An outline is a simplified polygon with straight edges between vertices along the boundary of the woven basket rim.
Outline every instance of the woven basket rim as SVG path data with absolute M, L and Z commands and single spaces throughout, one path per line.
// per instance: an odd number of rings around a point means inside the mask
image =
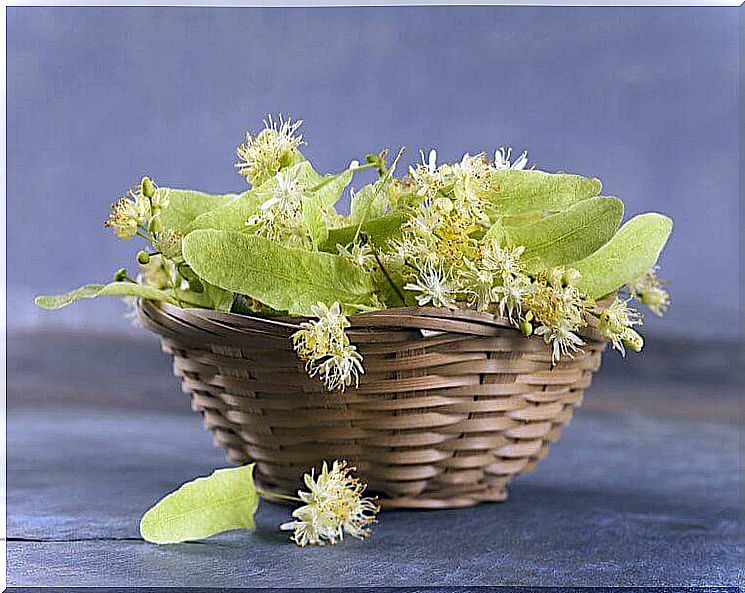
M 423 307 L 397 307 L 354 314 L 347 316 L 351 324 L 350 330 L 367 330 L 377 328 L 405 328 L 441 331 L 440 326 L 450 320 L 458 323 L 469 322 L 478 326 L 495 326 L 519 332 L 508 319 L 492 313 L 463 307 L 454 310 L 441 307 L 427 306 Z M 179 317 L 186 316 L 223 324 L 225 330 L 258 329 L 257 326 L 263 326 L 267 330 L 289 335 L 297 330 L 301 323 L 311 318 L 302 316 L 292 317 L 270 317 L 220 311 L 196 307 L 180 307 L 168 303 L 139 298 L 137 302 L 141 312 L 145 313 L 149 307 L 160 309 L 172 316 Z M 589 325 L 576 332 L 584 339 L 600 343 L 607 342 L 606 338 L 596 329 Z M 427 327 L 433 325 L 437 327 Z

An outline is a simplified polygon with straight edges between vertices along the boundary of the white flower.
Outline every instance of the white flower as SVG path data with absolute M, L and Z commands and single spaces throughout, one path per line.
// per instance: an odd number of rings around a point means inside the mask
M 147 264 L 137 264 L 141 271 L 136 277 L 137 283 L 161 289 L 180 287 L 180 277 L 173 262 L 159 254 L 150 257 Z
M 420 151 L 422 163 L 415 166 L 409 166 L 409 175 L 418 187 L 416 192 L 420 195 L 425 196 L 434 197 L 443 186 L 443 177 L 438 169 L 436 162 L 437 154 L 435 150 L 431 150 L 426 159 L 424 153 Z
M 493 299 L 498 303 L 500 315 L 507 318 L 513 323 L 517 323 L 522 314 L 523 300 L 524 297 L 530 289 L 530 278 L 522 274 L 515 276 L 504 276 L 502 285 L 493 287 L 492 291 Z
M 525 150 L 514 162 L 510 162 L 512 149 L 501 147 L 495 152 L 494 163 L 494 167 L 499 170 L 524 170 L 528 163 L 528 154 Z
M 366 485 L 350 475 L 354 468 L 350 467 L 343 461 L 334 461 L 331 470 L 325 461 L 320 475 L 315 479 L 313 471 L 303 478 L 308 491 L 299 491 L 298 495 L 305 504 L 291 513 L 295 520 L 282 524 L 279 529 L 293 531 L 292 540 L 300 546 L 333 544 L 342 541 L 345 533 L 360 539 L 367 537 L 371 532 L 370 526 L 376 521 L 376 516 L 380 508 L 376 500 L 362 496 Z
M 265 201 L 260 205 L 258 213 L 249 218 L 247 225 L 256 226 L 256 233 L 272 240 L 296 247 L 304 247 L 309 240 L 309 236 L 303 212 L 303 201 L 306 196 L 306 190 L 295 174 L 285 171 L 280 171 L 275 178 L 275 182 L 270 190 L 264 192 Z
M 183 237 L 181 231 L 174 229 L 166 229 L 158 234 L 155 245 L 162 255 L 170 259 L 176 258 L 182 255 L 182 241 Z
M 303 322 L 300 329 L 292 335 L 295 350 L 299 358 L 306 362 L 305 367 L 311 377 L 319 375 L 329 391 L 343 391 L 352 384 L 359 386 L 359 375 L 365 373 L 362 364 L 363 357 L 350 342 L 344 330 L 351 325 L 349 321 L 342 313 L 339 303 L 335 301 L 330 308 L 322 303 L 312 307 L 312 311 L 319 318 L 314 321 Z
M 572 352 L 576 351 L 583 342 L 575 332 L 586 325 L 584 316 L 589 306 L 578 290 L 571 286 L 555 286 L 549 283 L 546 276 L 531 283 L 528 290 L 524 296 L 523 302 L 528 311 L 525 317 L 531 316 L 539 326 L 534 333 L 542 337 L 546 343 L 551 343 L 553 347 L 552 361 L 556 363 L 562 355 L 572 356 Z
M 424 151 L 420 151 L 420 155 L 422 160 L 422 163 L 426 168 L 430 174 L 434 174 L 437 170 L 437 163 L 436 165 L 437 158 L 437 154 L 435 149 L 431 149 L 428 155 L 428 159 L 425 159 Z
M 299 120 L 292 122 L 291 118 L 284 119 L 280 114 L 278 121 L 274 120 L 270 114 L 264 121 L 265 128 L 256 136 L 246 133 L 246 141 L 237 148 L 237 154 L 242 161 L 236 164 L 239 173 L 245 177 L 253 186 L 257 186 L 273 176 L 283 167 L 288 166 L 292 163 L 294 151 L 303 143 L 302 135 L 295 133 L 303 122 Z
M 493 294 L 494 276 L 492 272 L 484 269 L 480 269 L 468 259 L 464 258 L 465 269 L 460 272 L 460 280 L 466 294 L 470 296 L 469 305 L 474 306 L 479 310 L 485 311 L 492 302 Z
M 352 385 L 359 387 L 359 375 L 365 373 L 362 364 L 362 357 L 353 345 L 338 348 L 329 354 L 319 363 L 310 366 L 309 371 L 310 376 L 319 375 L 329 391 L 343 391 Z
M 354 243 L 346 246 L 337 245 L 337 251 L 340 256 L 361 268 L 368 270 L 372 269 L 375 265 L 375 261 L 373 251 L 369 244 L 365 243 L 365 244 Z
M 628 301 L 616 298 L 608 307 L 599 311 L 599 331 L 611 341 L 613 347 L 625 355 L 625 344 L 635 350 L 640 350 L 643 343 L 641 336 L 632 328 L 643 323 L 638 312 L 628 306 Z
M 133 238 L 137 233 L 138 227 L 146 224 L 151 214 L 150 200 L 141 193 L 135 193 L 130 191 L 127 197 L 120 198 L 111 205 L 111 212 L 108 219 L 104 222 L 104 226 L 112 228 L 117 236 L 122 239 L 128 240 Z
M 443 272 L 442 264 L 436 266 L 430 259 L 423 266 L 418 268 L 418 272 L 415 283 L 408 283 L 404 286 L 404 290 L 409 290 L 422 293 L 415 296 L 419 306 L 424 306 L 430 303 L 436 307 L 457 308 L 455 301 L 456 292 L 451 275 Z
M 490 166 L 483 152 L 475 155 L 471 155 L 465 152 L 460 162 L 449 166 L 449 171 L 452 175 L 459 176 L 464 178 L 477 179 L 481 178 L 490 171 Z
M 537 328 L 534 333 L 539 336 L 543 336 L 544 342 L 552 344 L 552 362 L 556 364 L 562 355 L 572 357 L 572 352 L 578 351 L 580 346 L 584 344 L 580 337 L 573 333 L 570 325 L 565 323 L 561 323 L 557 326 L 553 327 L 542 325 Z
M 482 260 L 484 268 L 499 274 L 504 278 L 517 276 L 523 273 L 523 267 L 520 259 L 525 250 L 525 247 L 519 246 L 513 249 L 500 246 L 498 241 L 492 238 L 486 241 L 482 247 Z

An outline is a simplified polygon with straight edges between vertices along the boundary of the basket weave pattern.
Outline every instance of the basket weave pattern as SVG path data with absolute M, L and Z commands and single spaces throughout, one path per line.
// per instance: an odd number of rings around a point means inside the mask
M 183 391 L 191 395 L 193 409 L 202 413 L 206 427 L 212 431 L 215 445 L 226 448 L 227 457 L 234 462 L 256 462 L 256 479 L 265 486 L 288 494 L 297 490 L 299 476 L 324 460 L 344 458 L 356 466 L 371 491 L 382 494 L 385 507 L 445 508 L 506 499 L 508 482 L 517 475 L 533 468 L 570 419 L 600 363 L 605 343 L 598 335 L 586 334 L 584 350 L 552 367 L 550 348 L 538 337 L 525 338 L 499 316 L 467 310 L 452 311 L 436 308 L 408 308 L 353 315 L 348 335 L 364 357 L 365 372 L 359 387 L 340 394 L 327 392 L 319 380 L 308 377 L 292 348 L 290 337 L 297 329 L 298 320 L 273 320 L 141 301 L 139 309 L 142 325 L 161 335 L 163 349 L 174 356 L 174 373 L 181 378 Z

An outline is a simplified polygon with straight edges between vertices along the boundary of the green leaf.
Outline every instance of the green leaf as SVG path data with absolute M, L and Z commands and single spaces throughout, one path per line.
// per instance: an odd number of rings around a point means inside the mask
M 226 312 L 230 312 L 235 297 L 234 293 L 205 282 L 205 293 L 210 300 L 211 308 L 219 311 Z
M 485 237 L 491 238 L 496 240 L 500 244 L 504 242 L 506 232 L 504 223 L 502 218 L 497 218 L 495 222 L 488 229 L 485 234 Z
M 158 194 L 169 196 L 160 216 L 165 228 L 178 230 L 184 232 L 194 219 L 203 214 L 224 206 L 240 196 L 237 194 L 231 193 L 219 195 L 213 195 L 197 191 L 169 188 L 158 188 Z
M 605 244 L 614 234 L 622 220 L 624 208 L 621 200 L 613 197 L 597 197 L 580 202 L 565 211 L 544 218 L 536 222 L 522 226 L 505 228 L 505 242 L 513 247 L 522 245 L 526 248 L 523 257 L 528 267 L 532 270 L 569 264 L 586 257 Z
M 92 284 L 86 285 L 65 294 L 49 296 L 37 296 L 34 300 L 35 304 L 42 308 L 51 310 L 61 308 L 81 299 L 92 299 L 101 296 L 114 296 L 118 297 L 131 296 L 158 301 L 163 301 L 173 304 L 178 304 L 171 294 L 156 288 L 130 282 L 114 282 L 107 284 Z
M 293 315 L 312 315 L 311 306 L 320 301 L 327 303 L 337 301 L 348 309 L 353 305 L 373 305 L 373 283 L 371 275 L 338 256 L 326 253 L 289 248 L 259 236 L 226 231 L 210 230 L 196 230 L 186 236 L 183 245 L 184 257 L 198 275 L 208 282 L 225 289 L 252 297 L 277 310 L 286 310 Z
M 309 189 L 313 190 L 313 195 L 326 207 L 330 207 L 334 206 L 340 197 L 344 190 L 350 183 L 354 174 L 353 170 L 346 170 L 338 174 L 327 176 L 323 178 L 315 184 L 316 189 L 311 185 Z
M 177 289 L 174 291 L 177 298 L 184 306 L 194 306 L 226 312 L 230 311 L 233 301 L 235 297 L 234 293 L 212 285 L 205 281 L 201 281 L 203 290 L 199 293 L 192 290 L 185 290 Z
M 598 195 L 601 189 L 600 180 L 568 174 L 553 174 L 535 170 L 507 170 L 493 172 L 487 182 L 488 189 L 480 195 L 489 205 L 490 214 L 502 216 L 518 214 L 531 211 L 542 211 L 557 212 L 565 209 L 580 201 Z
M 389 239 L 399 236 L 401 233 L 401 228 L 408 218 L 406 214 L 400 212 L 389 214 L 375 219 L 369 220 L 362 225 L 360 232 L 365 233 L 376 246 L 383 247 Z M 322 251 L 336 252 L 336 244 L 345 246 L 352 242 L 357 235 L 358 225 L 356 224 L 340 228 L 329 230 L 328 240 L 321 246 Z
M 624 224 L 610 241 L 589 256 L 571 265 L 581 273 L 581 279 L 578 286 L 589 298 L 597 298 L 610 293 L 640 276 L 654 265 L 672 230 L 672 220 L 663 215 L 652 212 L 634 217 Z
M 534 210 L 520 213 L 513 216 L 505 216 L 500 219 L 504 226 L 517 227 L 536 222 L 544 218 L 545 214 L 541 211 Z
M 231 201 L 216 209 L 204 213 L 196 217 L 183 231 L 185 235 L 196 229 L 217 229 L 243 231 L 246 227 L 246 221 L 258 211 L 265 198 L 257 194 L 255 190 L 248 190 Z
M 140 524 L 140 535 L 148 542 L 159 544 L 169 544 L 203 539 L 230 530 L 255 528 L 254 515 L 258 507 L 260 497 L 255 488 L 253 477 L 254 464 L 239 467 L 217 470 L 207 477 L 202 477 L 183 485 L 177 490 L 167 495 L 143 515 Z
M 310 190 L 327 180 L 330 180 L 333 176 L 325 177 L 316 172 L 309 161 L 304 160 L 282 170 L 287 174 L 293 176 L 309 190 Z M 272 178 L 259 188 L 264 189 L 272 188 L 276 181 Z
M 384 216 L 388 207 L 388 197 L 387 193 L 379 182 L 366 185 L 357 192 L 352 195 L 349 220 L 352 224 L 356 225 L 365 220 L 372 220 Z
M 329 233 L 322 209 L 314 195 L 303 198 L 303 215 L 305 222 L 313 243 L 317 248 L 325 242 L 328 238 Z

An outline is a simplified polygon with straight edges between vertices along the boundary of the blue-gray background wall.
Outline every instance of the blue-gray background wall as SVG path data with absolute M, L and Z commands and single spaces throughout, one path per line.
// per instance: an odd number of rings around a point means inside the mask
M 121 263 L 131 263 L 135 245 L 118 241 L 100 225 L 113 198 L 147 172 L 162 184 L 222 192 L 245 187 L 233 169 L 234 151 L 245 129 L 259 127 L 263 113 L 280 111 L 304 118 L 309 157 L 322 172 L 341 168 L 351 159 L 384 147 L 407 146 L 413 161 L 416 148 L 438 147 L 441 158 L 454 160 L 466 151 L 492 150 L 502 144 L 528 149 L 538 167 L 601 177 L 605 193 L 623 197 L 629 215 L 654 209 L 674 217 L 675 231 L 662 260 L 664 275 L 672 280 L 673 308 L 665 321 L 649 320 L 648 334 L 735 337 L 738 330 L 738 9 L 712 8 L 393 7 L 389 8 L 260 9 L 246 8 L 9 8 L 7 21 L 8 99 L 8 325 L 13 330 L 48 324 L 128 330 L 118 302 L 83 303 L 55 314 L 36 310 L 30 301 L 35 293 L 63 291 L 89 281 L 106 281 Z

